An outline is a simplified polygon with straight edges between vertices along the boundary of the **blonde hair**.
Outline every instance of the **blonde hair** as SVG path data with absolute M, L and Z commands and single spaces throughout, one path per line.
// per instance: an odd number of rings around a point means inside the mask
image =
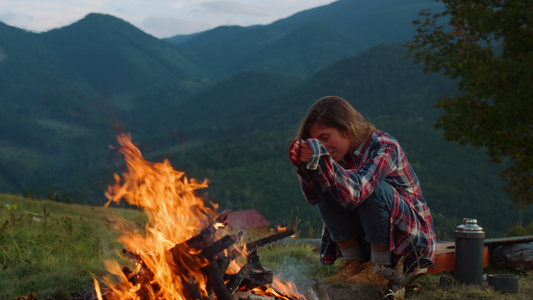
M 375 128 L 373 124 L 365 120 L 363 116 L 349 103 L 343 98 L 336 96 L 328 96 L 320 99 L 311 106 L 301 123 L 296 137 L 304 140 L 310 138 L 309 129 L 315 124 L 323 126 L 337 128 L 342 135 L 347 132 L 350 138 L 358 148 L 370 135 Z M 350 150 L 355 151 L 355 149 Z

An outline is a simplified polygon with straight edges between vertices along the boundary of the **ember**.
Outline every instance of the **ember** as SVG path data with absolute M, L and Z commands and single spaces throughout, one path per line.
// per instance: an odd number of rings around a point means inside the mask
M 123 254 L 136 264 L 133 270 L 126 266 L 121 268 L 116 261 L 106 262 L 107 270 L 118 279 L 119 283 L 107 276 L 102 278 L 107 288 L 100 289 L 100 283 L 95 279 L 96 296 L 99 300 L 108 299 L 220 299 L 224 300 L 245 299 L 259 299 L 253 297 L 264 297 L 261 299 L 305 299 L 292 284 L 284 284 L 275 279 L 272 273 L 262 267 L 257 254 L 257 248 L 290 236 L 295 233 L 289 229 L 245 245 L 242 231 L 232 235 L 226 233 L 228 211 L 217 214 L 218 205 L 212 203 L 208 206 L 202 198 L 197 195 L 197 190 L 207 187 L 207 181 L 189 180 L 183 173 L 173 169 L 167 159 L 161 163 L 151 163 L 145 160 L 139 150 L 133 144 L 128 136 L 122 134 L 117 137 L 129 171 L 121 176 L 115 174 L 116 185 L 108 187 L 106 195 L 109 200 L 108 205 L 112 202 L 118 203 L 122 199 L 143 209 L 149 218 L 143 233 L 133 230 L 122 224 L 123 235 L 120 239 L 124 246 Z M 244 262 L 241 266 L 237 262 L 239 258 Z

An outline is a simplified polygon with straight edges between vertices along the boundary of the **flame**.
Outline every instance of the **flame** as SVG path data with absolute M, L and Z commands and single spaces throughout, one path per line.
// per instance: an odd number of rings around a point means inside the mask
M 283 232 L 288 230 L 288 228 L 286 227 L 281 227 L 279 224 L 277 227 L 278 232 Z
M 284 232 L 288 230 L 288 227 L 281 227 L 279 224 L 277 227 L 277 231 L 280 232 Z M 289 237 L 291 238 L 296 238 L 296 234 L 294 234 Z
M 274 277 L 272 285 L 270 286 L 262 287 L 258 287 L 251 290 L 254 294 L 268 297 L 273 296 L 277 299 L 285 300 L 300 299 L 307 299 L 303 295 L 298 292 L 296 285 L 292 282 L 288 282 L 284 283 Z
M 137 264 L 134 270 L 123 268 L 114 260 L 106 261 L 106 268 L 112 276 L 104 276 L 103 280 L 108 288 L 103 294 L 98 280 L 94 277 L 96 296 L 98 300 L 131 299 L 149 299 L 186 300 L 189 294 L 187 290 L 192 284 L 204 300 L 209 297 L 207 290 L 207 275 L 200 270 L 208 264 L 207 260 L 197 253 L 201 251 L 190 246 L 187 241 L 196 236 L 203 230 L 212 228 L 215 232 L 226 225 L 217 221 L 217 205 L 206 206 L 203 199 L 198 195 L 197 190 L 207 187 L 207 181 L 189 180 L 182 172 L 174 170 L 167 159 L 160 163 L 152 163 L 145 160 L 137 147 L 131 142 L 131 138 L 123 133 L 116 137 L 121 146 L 120 151 L 125 157 L 127 171 L 120 176 L 114 173 L 115 184 L 108 187 L 106 194 L 108 201 L 106 207 L 112 202 L 118 203 L 122 200 L 142 208 L 148 218 L 143 232 L 128 227 L 125 223 L 121 225 L 123 235 L 119 239 L 124 245 L 124 254 Z M 279 299 L 305 299 L 292 283 L 283 284 L 275 278 L 272 285 L 251 290 L 258 295 L 274 295 Z M 228 268 L 229 274 L 236 273 L 242 268 L 232 260 Z M 235 251 L 247 256 L 246 244 L 242 243 L 239 247 L 233 247 Z M 280 227 L 280 231 L 287 230 Z
M 176 270 L 180 270 L 198 285 L 199 289 L 203 296 L 207 295 L 205 288 L 207 277 L 198 270 L 206 264 L 205 260 L 193 255 L 193 250 L 184 246 L 180 254 L 169 250 L 175 246 L 180 245 L 197 234 L 215 219 L 217 206 L 209 207 L 205 206 L 203 200 L 195 191 L 207 187 L 207 181 L 188 180 L 184 173 L 173 169 L 167 159 L 161 163 L 150 163 L 144 159 L 139 149 L 135 147 L 128 136 L 122 134 L 117 137 L 129 171 L 121 176 L 115 174 L 115 185 L 109 186 L 105 196 L 109 199 L 107 206 L 112 202 L 119 203 L 123 198 L 130 204 L 141 207 L 148 216 L 148 220 L 143 234 L 137 231 L 124 232 L 120 240 L 129 251 L 140 260 L 138 267 L 142 264 L 153 273 L 152 281 L 148 284 L 143 285 L 142 295 L 150 295 L 150 299 L 186 299 L 186 294 L 182 276 L 175 276 Z M 139 290 L 142 286 L 132 284 L 116 262 L 107 262 L 106 266 L 108 271 L 120 279 L 120 284 L 116 286 L 111 278 L 103 277 L 111 291 L 106 295 L 106 299 L 137 299 Z M 99 286 L 95 285 L 100 296 Z M 217 227 L 224 225 L 216 223 Z M 182 264 L 181 259 L 187 262 Z

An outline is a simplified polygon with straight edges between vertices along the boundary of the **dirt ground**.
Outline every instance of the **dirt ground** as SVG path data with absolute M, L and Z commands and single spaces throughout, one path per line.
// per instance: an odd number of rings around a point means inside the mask
M 441 275 L 435 274 L 430 276 L 423 276 L 417 284 L 418 288 L 409 287 L 404 299 L 420 300 L 421 299 L 451 299 L 455 300 L 470 299 L 519 300 L 533 299 L 533 274 L 525 275 L 521 275 L 519 281 L 519 290 L 515 293 L 498 292 L 489 287 L 485 282 L 483 286 L 465 285 L 453 285 L 444 287 L 440 286 L 439 281 Z M 306 296 L 307 300 L 350 300 L 354 299 L 361 300 L 386 299 L 393 299 L 386 296 L 390 292 L 386 287 L 366 286 L 359 286 L 346 284 L 340 285 L 327 285 L 316 280 L 313 289 L 316 295 Z
M 328 296 L 330 300 L 339 300 L 360 299 L 376 299 L 376 294 L 370 295 L 369 294 L 356 289 L 350 286 L 326 286 L 325 288 L 327 292 Z
M 303 293 L 307 300 L 345 300 L 358 299 L 362 300 L 381 299 L 385 298 L 386 293 L 385 288 L 373 286 L 358 286 L 346 284 L 332 285 L 324 283 L 318 280 L 314 280 L 308 286 L 299 291 Z

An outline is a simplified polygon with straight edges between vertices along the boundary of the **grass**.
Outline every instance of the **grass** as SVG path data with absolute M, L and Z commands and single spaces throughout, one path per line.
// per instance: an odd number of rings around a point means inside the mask
M 409 288 L 406 295 L 406 299 L 416 300 L 439 299 L 497 299 L 509 300 L 513 299 L 522 300 L 530 299 L 533 292 L 533 275 L 521 274 L 514 272 L 515 275 L 519 275 L 519 293 L 504 293 L 492 290 L 485 282 L 483 286 L 456 284 L 446 288 L 439 285 L 441 277 L 447 277 L 453 282 L 453 273 L 448 272 L 424 275 L 414 282 L 420 288 Z M 340 264 L 342 260 L 338 260 L 334 266 L 318 266 L 318 248 L 307 244 L 292 244 L 288 245 L 275 245 L 263 250 L 261 261 L 266 268 L 271 270 L 283 277 L 287 274 L 292 274 L 287 279 L 297 282 L 304 282 L 311 279 L 319 279 L 333 275 L 336 270 L 336 266 Z M 349 290 L 352 299 L 380 299 L 390 292 L 383 287 L 348 285 L 340 285 L 335 288 Z M 509 274 L 510 271 L 489 267 L 484 270 L 484 274 Z
M 132 262 L 123 260 L 118 253 L 123 247 L 116 240 L 119 234 L 118 230 L 114 228 L 114 220 L 121 218 L 131 221 L 132 226 L 142 227 L 146 220 L 144 214 L 134 209 L 106 208 L 31 199 L 12 195 L 0 194 L 0 299 L 11 299 L 32 294 L 39 299 L 71 299 L 75 295 L 84 295 L 94 291 L 93 275 L 99 278 L 108 274 L 104 262 L 108 259 L 117 260 L 121 266 Z M 311 243 L 293 243 L 285 240 L 259 249 L 258 253 L 262 265 L 268 270 L 272 270 L 278 279 L 300 283 L 329 276 L 335 272 L 335 266 L 318 266 L 318 245 Z M 441 275 L 453 278 L 452 274 L 441 273 L 422 276 L 415 282 L 424 288 L 417 290 L 409 288 L 406 299 L 530 299 L 533 292 L 533 275 L 520 275 L 520 292 L 516 294 L 504 294 L 494 291 L 487 286 L 475 287 L 458 285 L 452 288 L 439 288 L 439 282 Z M 359 299 L 381 299 L 388 291 L 375 287 L 346 286 L 341 288 L 350 290 L 350 294 Z M 484 273 L 508 273 L 508 271 L 489 268 Z
M 291 243 L 271 246 L 262 248 L 259 253 L 263 266 L 284 278 L 299 283 L 314 279 L 319 279 L 333 275 L 336 270 L 336 266 L 340 264 L 341 259 L 333 266 L 318 266 L 318 248 L 309 244 L 297 244 Z M 453 281 L 453 274 L 449 272 L 424 275 L 414 282 L 420 288 L 409 288 L 406 295 L 406 299 L 416 300 L 439 299 L 497 299 L 509 300 L 513 299 L 522 300 L 530 299 L 533 292 L 533 274 L 528 275 L 515 273 L 519 278 L 519 293 L 504 293 L 495 291 L 484 282 L 484 286 L 455 284 L 451 287 L 446 288 L 439 285 L 441 277 L 447 277 Z M 384 288 L 371 286 L 341 285 L 335 288 L 349 290 L 352 299 L 380 299 L 390 292 Z M 497 269 L 492 267 L 484 269 L 484 274 L 510 274 L 508 270 Z
M 116 241 L 118 233 L 113 227 L 113 221 L 120 217 L 143 223 L 143 215 L 136 210 L 117 209 L 60 203 L 42 200 L 34 200 L 12 195 L 0 195 L 0 299 L 11 299 L 33 293 L 39 299 L 66 299 L 73 293 L 85 294 L 93 290 L 93 275 L 100 276 L 107 273 L 103 262 L 107 259 L 122 260 L 115 252 L 122 249 Z

